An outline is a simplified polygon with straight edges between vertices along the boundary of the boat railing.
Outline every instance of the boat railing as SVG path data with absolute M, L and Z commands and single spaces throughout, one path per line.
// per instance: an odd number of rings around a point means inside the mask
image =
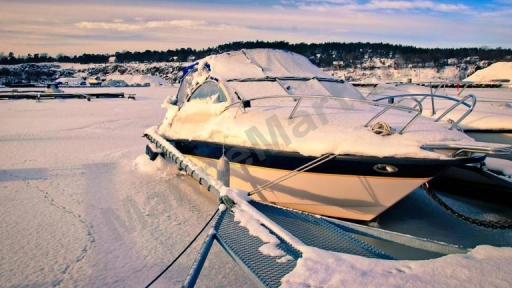
M 472 81 L 441 81 L 437 82 L 431 81 L 426 82 L 422 82 L 406 83 L 398 82 L 400 83 L 393 83 L 397 86 L 417 86 L 428 87 L 430 90 L 430 94 L 441 94 L 441 90 L 449 88 L 457 88 L 457 93 L 454 97 L 458 97 L 466 90 L 476 83 Z M 365 95 L 366 98 L 378 91 L 378 84 L 375 84 L 372 90 Z M 389 81 L 387 84 L 391 84 Z
M 402 97 L 396 104 L 382 103 L 381 102 L 343 97 L 339 97 L 314 95 L 277 95 L 273 96 L 267 96 L 255 98 L 245 99 L 240 98 L 240 101 L 237 101 L 227 106 L 223 111 L 223 112 L 231 108 L 238 108 L 235 118 L 237 117 L 239 111 L 246 113 L 245 109 L 251 107 L 251 103 L 255 101 L 274 99 L 284 99 L 288 98 L 297 101 L 288 118 L 291 120 L 304 99 L 315 100 L 319 100 L 323 99 L 332 100 L 340 102 L 348 102 L 363 103 L 372 106 L 376 106 L 385 108 L 380 111 L 367 122 L 363 127 L 368 127 L 370 123 L 378 118 L 388 111 L 391 110 L 397 110 L 409 113 L 415 113 L 411 119 L 399 132 L 399 134 L 403 134 L 407 128 L 409 128 L 416 119 L 422 115 L 423 109 L 421 102 L 417 99 L 413 97 Z M 407 100 L 413 101 L 415 105 L 411 107 L 409 106 L 399 105 L 402 101 Z
M 455 102 L 449 107 L 438 117 L 433 122 L 438 122 L 451 112 L 456 108 L 462 105 L 468 108 L 466 112 L 455 121 L 454 120 L 449 130 L 451 130 L 459 125 L 473 110 L 477 102 L 476 96 L 472 94 L 469 94 L 460 99 L 448 96 L 441 95 L 435 94 L 429 94 L 421 93 L 419 94 L 404 94 L 388 96 L 383 97 L 373 100 L 377 102 L 385 100 L 389 103 L 393 103 L 395 99 L 415 97 L 419 97 L 418 102 L 422 104 L 425 99 L 430 98 L 431 100 L 431 104 L 432 116 L 436 114 L 435 99 L 440 99 L 447 100 Z
M 472 81 L 428 81 L 424 82 L 419 82 L 411 83 L 397 84 L 400 85 L 417 85 L 426 87 L 430 88 L 430 94 L 441 94 L 437 92 L 439 91 L 448 88 L 453 88 L 458 87 L 458 92 L 455 96 L 460 96 L 463 92 L 465 89 L 474 84 L 474 82 Z
M 369 123 L 381 116 L 388 111 L 400 104 L 402 101 L 407 100 L 411 100 L 417 102 L 413 107 L 414 108 L 418 107 L 419 108 L 418 112 L 402 129 L 399 133 L 399 134 L 403 134 L 404 131 L 422 114 L 423 108 L 421 102 L 418 100 L 414 98 L 402 98 L 394 105 L 387 106 L 373 117 L 365 126 L 366 128 L 369 124 Z

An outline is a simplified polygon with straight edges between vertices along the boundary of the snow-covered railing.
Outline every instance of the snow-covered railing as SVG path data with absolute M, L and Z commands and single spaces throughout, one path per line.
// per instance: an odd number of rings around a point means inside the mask
M 373 100 L 377 102 L 384 100 L 388 100 L 388 103 L 394 103 L 394 99 L 417 97 L 421 98 L 417 101 L 422 104 L 424 100 L 430 97 L 431 103 L 432 115 L 436 115 L 435 99 L 440 99 L 453 101 L 455 103 L 446 109 L 439 117 L 434 120 L 435 123 L 439 121 L 456 108 L 461 105 L 466 106 L 468 109 L 459 119 L 453 122 L 449 130 L 451 130 L 459 125 L 473 110 L 477 102 L 476 96 L 472 94 L 467 95 L 461 99 L 456 98 L 448 96 L 433 94 L 428 94 L 422 93 L 416 94 L 413 93 L 409 94 L 404 94 L 388 96 L 383 97 Z M 465 102 L 470 99 L 470 103 Z
M 245 108 L 251 107 L 251 102 L 263 100 L 287 98 L 297 102 L 289 116 L 288 119 L 292 119 L 299 106 L 302 104 L 303 99 L 316 100 L 323 99 L 332 100 L 340 102 L 351 102 L 362 103 L 373 106 L 385 107 L 367 122 L 363 127 L 368 127 L 372 121 L 376 119 L 389 110 L 396 110 L 403 111 L 408 113 L 415 112 L 415 113 L 411 120 L 405 125 L 403 129 L 399 131 L 399 134 L 403 134 L 408 127 L 421 115 L 423 110 L 421 102 L 417 99 L 413 97 L 405 98 L 399 101 L 407 99 L 416 103 L 413 107 L 394 104 L 390 104 L 367 100 L 342 97 L 311 95 L 277 95 L 273 96 L 267 96 L 255 98 L 242 99 L 231 104 L 226 107 L 223 112 L 231 108 L 237 107 L 240 111 L 245 112 Z
M 458 92 L 455 96 L 460 96 L 465 89 L 474 84 L 474 82 L 472 81 L 437 81 L 439 82 L 431 81 L 427 81 L 425 82 L 419 82 L 411 83 L 413 84 L 422 86 L 431 88 L 430 89 L 430 94 L 439 94 L 438 91 L 442 89 L 450 88 L 454 88 L 456 87 L 458 88 Z M 412 85 L 409 83 L 407 84 L 398 84 L 401 85 Z

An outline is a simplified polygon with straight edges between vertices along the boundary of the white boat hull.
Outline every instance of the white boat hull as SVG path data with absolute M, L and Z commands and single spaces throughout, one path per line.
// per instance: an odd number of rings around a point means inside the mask
M 430 178 L 373 177 L 353 175 L 325 174 L 303 172 L 274 186 L 252 195 L 254 199 L 294 209 L 316 214 L 339 218 L 370 221 L 425 182 Z M 230 163 L 230 187 L 250 192 L 260 186 L 291 172 L 287 170 L 271 169 L 263 167 Z M 187 155 L 189 159 L 212 175 L 216 177 L 217 173 L 216 167 L 217 160 Z

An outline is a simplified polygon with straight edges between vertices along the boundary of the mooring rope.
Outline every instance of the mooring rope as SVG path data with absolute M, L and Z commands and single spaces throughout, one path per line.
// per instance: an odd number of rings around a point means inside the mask
M 465 221 L 475 225 L 487 228 L 496 229 L 512 229 L 512 220 L 508 219 L 491 221 L 492 220 L 484 220 L 473 218 L 469 216 L 463 214 L 455 210 L 449 206 L 429 187 L 428 182 L 427 182 L 422 185 L 422 187 L 427 194 L 429 196 L 437 203 L 447 211 L 457 217 Z
M 371 128 L 371 130 L 375 133 L 379 135 L 384 136 L 392 135 L 395 131 L 393 128 L 386 123 L 382 121 L 375 123 Z
M 170 264 L 157 276 L 146 286 L 146 288 L 150 287 L 153 283 L 157 281 L 171 266 L 184 254 L 197 239 L 199 237 L 209 224 L 214 218 L 217 213 L 218 213 L 219 210 L 218 207 L 210 218 L 195 237 L 192 240 Z

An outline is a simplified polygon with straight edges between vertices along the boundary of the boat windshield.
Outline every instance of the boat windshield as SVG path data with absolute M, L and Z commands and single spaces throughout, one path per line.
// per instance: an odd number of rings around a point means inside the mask
M 189 71 L 186 76 L 182 78 L 180 87 L 177 95 L 177 99 L 179 104 L 184 102 L 188 95 L 190 94 L 192 86 L 192 82 L 194 78 L 193 73 L 195 71 Z

